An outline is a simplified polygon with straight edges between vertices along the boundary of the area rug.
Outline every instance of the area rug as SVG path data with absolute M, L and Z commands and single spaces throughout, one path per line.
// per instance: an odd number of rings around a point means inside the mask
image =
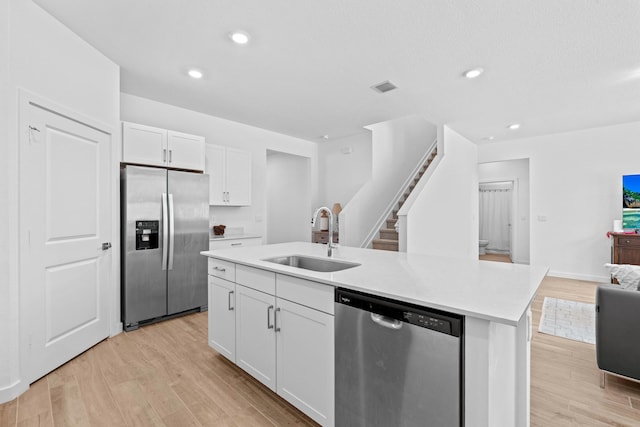
M 542 313 L 539 325 L 539 332 L 578 341 L 595 344 L 595 305 L 591 304 L 548 297 L 544 297 Z

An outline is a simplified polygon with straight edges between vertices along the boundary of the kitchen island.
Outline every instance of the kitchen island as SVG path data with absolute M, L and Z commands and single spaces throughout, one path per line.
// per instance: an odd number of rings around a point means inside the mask
M 464 411 L 465 426 L 529 426 L 530 305 L 542 280 L 547 272 L 547 268 L 481 261 L 343 247 L 334 250 L 334 259 L 360 264 L 355 267 L 333 272 L 320 272 L 269 262 L 264 259 L 294 255 L 326 258 L 326 246 L 309 243 L 296 242 L 203 252 L 209 259 L 210 273 L 231 283 L 236 281 L 236 269 L 240 277 L 251 277 L 263 284 L 263 279 L 272 274 L 274 284 L 256 288 L 259 294 L 272 292 L 276 296 L 276 277 L 282 281 L 283 303 L 294 299 L 288 295 L 300 294 L 301 301 L 293 301 L 305 307 L 310 307 L 322 314 L 327 330 L 334 327 L 329 317 L 334 314 L 327 298 L 331 296 L 336 286 L 425 307 L 447 311 L 465 316 L 464 327 Z M 332 414 L 315 417 L 307 411 L 309 405 L 292 403 L 322 424 L 333 425 Z M 332 336 L 324 336 L 326 346 L 333 353 Z M 303 292 L 295 291 L 297 282 L 308 290 Z M 228 297 L 235 295 L 235 290 L 229 290 Z M 224 302 L 231 308 L 230 299 Z

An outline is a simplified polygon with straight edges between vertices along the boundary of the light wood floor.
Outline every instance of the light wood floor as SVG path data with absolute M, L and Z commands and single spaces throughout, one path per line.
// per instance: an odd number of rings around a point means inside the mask
M 313 426 L 313 422 L 209 348 L 206 343 L 206 312 L 147 326 L 130 333 L 124 333 L 105 341 L 33 384 L 28 391 L 15 400 L 0 406 L 0 426 L 286 426 L 290 425 Z M 600 388 L 594 346 L 538 333 L 537 328 L 544 296 L 587 302 L 594 302 L 595 283 L 553 278 L 546 278 L 533 304 L 534 331 L 532 345 L 531 425 L 540 427 L 567 426 L 640 426 L 640 384 L 614 377 L 608 377 L 606 390 Z
M 499 262 L 512 263 L 512 259 L 511 261 L 509 254 L 490 254 L 488 253 L 483 255 L 479 255 L 479 260 L 492 261 Z
M 570 340 L 548 335 L 537 332 L 544 296 L 591 303 L 595 302 L 596 283 L 546 277 L 532 305 L 533 319 L 532 360 L 531 377 L 531 426 L 640 426 L 640 383 L 607 375 L 606 389 L 600 389 L 600 372 L 597 367 L 594 345 Z

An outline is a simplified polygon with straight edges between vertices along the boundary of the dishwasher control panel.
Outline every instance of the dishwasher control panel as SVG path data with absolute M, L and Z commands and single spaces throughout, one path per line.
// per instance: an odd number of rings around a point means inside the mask
M 426 315 L 413 312 L 404 312 L 403 317 L 405 322 L 430 329 L 449 334 L 451 333 L 451 322 L 441 319 Z
M 393 319 L 420 327 L 457 337 L 462 336 L 464 320 L 464 316 L 435 309 L 416 305 L 356 291 L 342 288 L 336 288 L 335 295 L 335 303 L 345 305 L 369 312 L 373 315 L 383 316 L 384 318 Z

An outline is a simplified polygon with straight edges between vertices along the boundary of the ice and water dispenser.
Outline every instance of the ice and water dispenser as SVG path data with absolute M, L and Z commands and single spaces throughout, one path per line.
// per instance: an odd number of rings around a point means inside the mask
M 159 225 L 159 220 L 138 220 L 136 223 L 136 250 L 158 249 Z

